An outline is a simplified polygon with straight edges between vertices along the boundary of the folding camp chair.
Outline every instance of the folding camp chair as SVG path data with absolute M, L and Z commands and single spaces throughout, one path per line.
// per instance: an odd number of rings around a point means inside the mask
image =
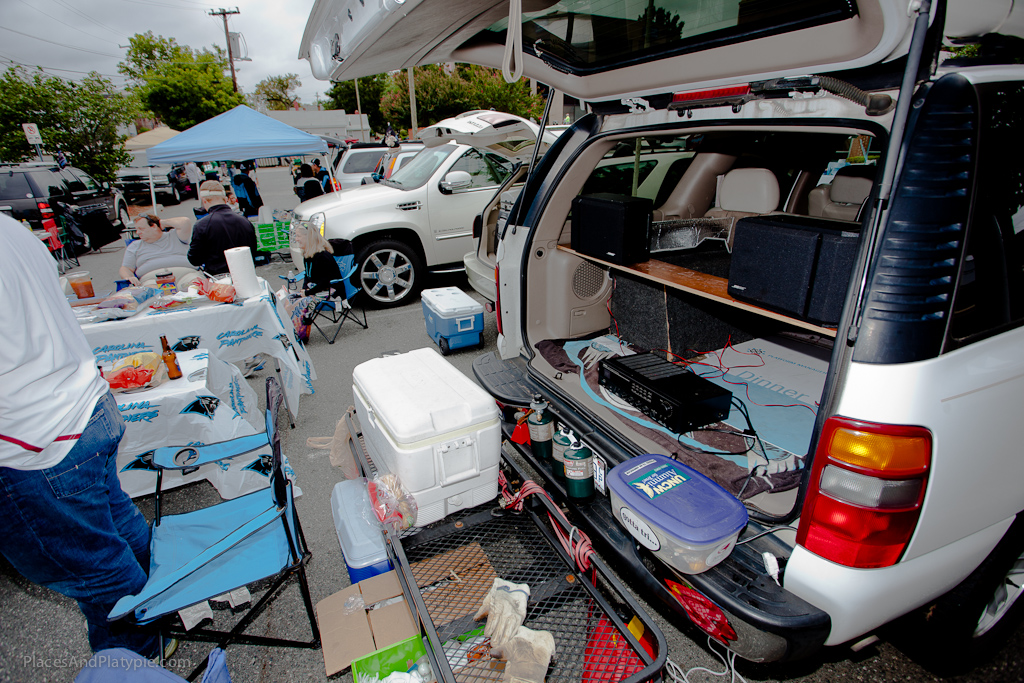
M 157 488 L 148 581 L 138 595 L 122 597 L 109 614 L 108 620 L 128 619 L 139 625 L 154 624 L 164 634 L 185 640 L 213 642 L 222 649 L 231 643 L 316 649 L 322 646 L 304 568 L 310 557 L 294 505 L 292 485 L 283 471 L 281 448 L 276 424 L 283 393 L 275 377 L 267 378 L 266 432 L 206 446 L 161 448 L 154 451 L 150 460 L 157 469 Z M 269 446 L 271 450 L 270 487 L 193 512 L 161 516 L 160 509 L 162 472 L 166 469 L 191 470 L 199 466 Z M 184 629 L 173 616 L 178 611 L 252 583 L 272 578 L 270 587 L 229 632 L 203 628 Z M 287 579 L 296 574 L 312 634 L 310 641 L 290 640 L 245 634 L 245 630 L 283 588 Z M 201 664 L 188 678 L 192 681 L 203 668 Z
M 347 319 L 364 329 L 368 328 L 365 309 L 363 309 L 361 321 L 350 303 L 358 290 L 350 281 L 351 276 L 355 274 L 357 267 L 353 265 L 354 257 L 346 240 L 337 240 L 347 244 L 336 246 L 334 240 L 329 240 L 335 249 L 334 256 L 342 275 L 341 279 L 330 281 L 330 298 L 318 301 L 315 305 L 311 323 L 330 344 L 334 343 L 342 326 Z M 333 335 L 329 336 L 318 323 L 321 318 L 332 324 L 336 324 Z

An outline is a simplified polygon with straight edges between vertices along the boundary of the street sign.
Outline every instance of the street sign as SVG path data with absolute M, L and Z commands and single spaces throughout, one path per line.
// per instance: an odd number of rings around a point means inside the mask
M 24 123 L 22 126 L 29 144 L 38 145 L 42 145 L 42 139 L 39 130 L 38 125 L 34 123 Z

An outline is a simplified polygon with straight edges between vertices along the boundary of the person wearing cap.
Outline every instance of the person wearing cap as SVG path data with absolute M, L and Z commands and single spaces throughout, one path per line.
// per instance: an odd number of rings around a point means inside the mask
M 155 286 L 157 272 L 169 271 L 175 276 L 178 287 L 184 287 L 199 275 L 187 258 L 193 228 L 188 218 L 169 218 L 163 221 L 153 214 L 140 215 L 135 223 L 139 239 L 130 243 L 126 248 L 119 274 L 122 279 L 127 280 L 133 285 Z
M 200 185 L 200 201 L 207 214 L 195 224 L 187 257 L 190 263 L 210 274 L 219 274 L 229 272 L 224 251 L 236 247 L 248 247 L 255 259 L 257 252 L 257 245 L 255 229 L 249 221 L 233 211 L 227 203 L 227 197 L 223 187 L 219 181 L 207 180 Z

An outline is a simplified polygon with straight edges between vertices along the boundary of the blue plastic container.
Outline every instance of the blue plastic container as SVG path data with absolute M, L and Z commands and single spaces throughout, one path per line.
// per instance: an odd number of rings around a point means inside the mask
M 665 563 L 683 573 L 694 574 L 700 573 L 719 563 L 731 553 L 740 532 L 747 525 L 748 515 L 742 503 L 714 481 L 686 465 L 660 454 L 650 454 L 633 458 L 614 467 L 607 475 L 614 514 L 637 541 Z
M 483 321 L 483 306 L 457 287 L 447 287 L 423 290 L 421 297 L 422 306 L 427 332 L 433 341 L 438 344 L 442 354 L 446 355 L 449 351 L 472 346 L 478 346 L 482 343 Z
M 331 497 L 331 505 L 337 533 L 348 572 L 352 584 L 391 570 L 392 566 L 388 558 L 380 526 L 370 522 L 369 516 L 374 514 L 371 509 L 367 487 L 364 479 L 342 481 L 335 485 Z

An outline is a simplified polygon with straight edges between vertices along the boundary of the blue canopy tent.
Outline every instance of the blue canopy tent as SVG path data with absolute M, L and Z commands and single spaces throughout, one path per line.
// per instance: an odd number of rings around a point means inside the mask
M 328 144 L 318 136 L 307 133 L 255 111 L 244 105 L 240 105 L 231 110 L 194 126 L 165 141 L 146 150 L 148 163 L 181 163 L 189 161 L 218 161 L 227 160 L 240 161 L 259 158 L 321 153 L 327 154 Z

